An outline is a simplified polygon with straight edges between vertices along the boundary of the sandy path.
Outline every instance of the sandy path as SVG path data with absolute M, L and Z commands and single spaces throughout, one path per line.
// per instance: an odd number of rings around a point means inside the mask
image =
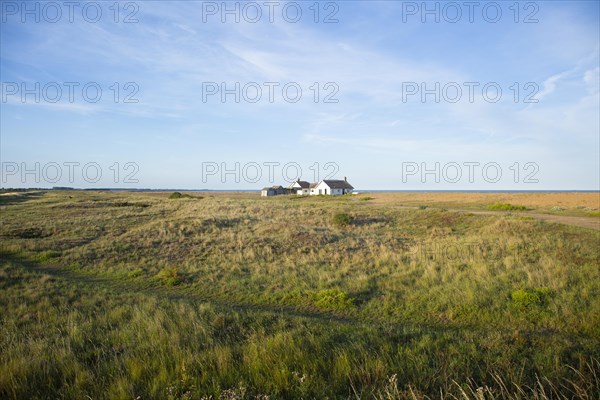
M 444 208 L 447 211 L 468 213 L 482 215 L 512 215 L 525 216 L 545 221 L 581 227 L 596 230 L 600 230 L 600 219 L 595 217 L 586 217 L 566 216 L 538 213 L 517 212 L 509 211 L 475 210 L 454 208 Z M 415 206 L 385 205 L 386 207 L 390 207 L 408 209 L 419 209 Z M 442 207 L 428 206 L 429 209 L 442 209 Z M 372 205 L 381 206 L 381 204 L 371 203 Z
M 598 230 L 600 230 L 600 219 L 593 217 L 586 217 L 564 216 L 548 214 L 533 213 L 515 212 L 491 211 L 479 210 L 451 209 L 447 209 L 450 211 L 463 212 L 468 212 L 473 214 L 494 215 L 502 215 L 509 214 L 522 216 L 526 216 L 549 222 L 553 222 L 576 226 Z

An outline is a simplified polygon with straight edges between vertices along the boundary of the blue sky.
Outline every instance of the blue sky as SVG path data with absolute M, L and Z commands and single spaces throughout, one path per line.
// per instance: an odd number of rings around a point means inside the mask
M 380 1 L 287 2 L 276 2 L 272 22 L 264 2 L 228 2 L 229 11 L 239 7 L 239 23 L 233 14 L 221 15 L 224 2 L 121 1 L 116 23 L 114 2 L 77 2 L 70 22 L 69 9 L 61 2 L 28 2 L 29 15 L 21 2 L 2 2 L 1 33 L 1 131 L 2 187 L 66 186 L 89 187 L 253 189 L 294 178 L 299 166 L 305 180 L 346 177 L 359 189 L 503 190 L 600 189 L 599 1 L 547 1 L 518 3 L 518 17 L 513 2 L 476 2 L 471 21 L 466 3 L 428 2 L 427 10 L 439 10 L 438 15 L 424 13 L 422 2 Z M 281 90 L 288 83 L 303 90 L 298 102 L 287 101 Z M 207 94 L 210 87 L 235 89 L 235 82 L 240 83 L 240 102 L 233 95 Z M 103 97 L 94 104 L 83 96 L 82 87 L 91 83 L 90 100 L 99 86 Z M 441 101 L 437 102 L 433 92 L 422 98 L 421 89 L 437 90 Z M 260 87 L 263 97 L 252 104 L 255 87 Z M 268 82 L 273 82 L 273 102 L 268 101 Z M 256 24 L 252 22 L 257 6 L 263 14 Z M 67 163 L 73 162 L 74 177 L 69 181 Z M 71 102 L 65 82 L 75 84 Z M 123 102 L 136 88 L 135 103 Z M 497 86 L 503 91 L 497 102 L 492 102 Z M 239 173 L 220 174 L 223 169 L 236 170 L 239 164 Z M 324 23 L 323 19 L 330 14 L 338 22 Z M 323 101 L 335 91 L 335 103 Z M 468 97 L 469 83 L 475 92 L 472 101 Z M 97 5 L 103 11 L 95 23 Z M 298 7 L 303 15 L 293 23 Z M 244 97 L 241 89 L 248 84 L 248 96 Z M 95 179 L 95 170 L 101 170 L 103 177 Z M 122 21 L 131 12 L 133 22 Z M 501 16 L 496 17 L 496 5 L 500 5 Z

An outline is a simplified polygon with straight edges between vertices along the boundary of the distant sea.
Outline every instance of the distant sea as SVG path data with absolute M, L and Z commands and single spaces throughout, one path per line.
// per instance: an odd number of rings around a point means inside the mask
M 380 190 L 382 189 L 355 189 L 354 191 L 360 193 L 600 193 L 600 190 L 579 189 L 557 190 L 553 189 L 523 190 L 508 190 L 510 189 L 488 190 L 481 189 L 475 190 L 462 190 L 458 189 L 448 190 L 416 189 L 408 189 L 404 190 L 392 189 Z M 218 189 L 184 189 L 180 188 L 176 189 L 170 188 L 153 189 L 147 188 L 84 188 L 59 187 L 52 188 L 2 188 L 1 191 L 18 191 L 41 190 L 75 190 L 98 191 L 118 191 L 141 192 L 226 192 L 249 193 L 258 193 L 261 189 L 228 189 L 224 190 Z
M 456 189 L 450 190 L 412 189 L 404 190 L 390 189 L 384 190 L 376 189 L 372 190 L 366 189 L 354 189 L 355 192 L 364 193 L 413 193 L 417 192 L 422 193 L 490 193 L 600 193 L 600 190 L 589 190 L 585 189 L 579 190 L 495 190 L 460 190 Z M 225 190 L 207 189 L 138 189 L 116 188 L 89 188 L 83 190 L 103 190 L 126 191 L 159 192 L 172 192 L 176 191 L 183 192 L 232 192 L 245 193 L 260 192 L 260 189 L 253 190 L 249 189 L 229 189 Z

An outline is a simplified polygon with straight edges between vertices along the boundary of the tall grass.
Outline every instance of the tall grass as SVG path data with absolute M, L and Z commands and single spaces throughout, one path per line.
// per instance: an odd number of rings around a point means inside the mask
M 398 209 L 345 198 L 252 199 L 205 196 L 201 201 L 169 201 L 167 195 L 78 192 L 55 192 L 2 206 L 2 266 L 0 272 L 0 398 L 202 398 L 252 398 L 265 395 L 275 398 L 440 398 L 556 398 L 597 398 L 600 394 L 598 379 L 600 305 L 596 299 L 600 289 L 598 232 L 507 216 L 479 216 L 428 209 Z M 333 216 L 342 213 L 354 216 L 351 225 L 337 226 Z

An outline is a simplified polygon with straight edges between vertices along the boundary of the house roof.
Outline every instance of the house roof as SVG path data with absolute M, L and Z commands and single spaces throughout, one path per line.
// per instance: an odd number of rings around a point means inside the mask
M 318 185 L 318 183 L 310 183 L 309 186 L 309 188 L 316 188 Z
M 305 189 L 310 187 L 310 183 L 306 181 L 301 181 L 300 180 L 296 181 L 301 188 Z
M 281 186 L 273 185 L 275 186 L 269 187 L 265 187 L 262 189 L 263 191 L 266 190 L 281 190 L 285 189 Z
M 345 180 L 323 180 L 324 183 L 328 186 L 333 189 L 353 189 L 355 188 L 351 185 Z

